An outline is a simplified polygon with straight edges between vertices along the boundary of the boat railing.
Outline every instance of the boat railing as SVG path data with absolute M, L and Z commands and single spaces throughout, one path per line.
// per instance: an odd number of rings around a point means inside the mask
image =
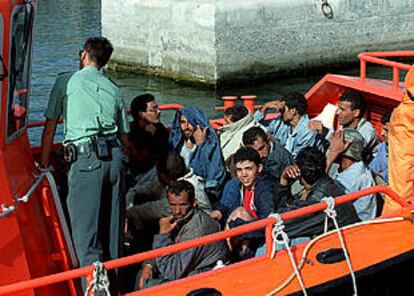
M 39 185 L 44 177 L 45 177 L 45 173 L 40 173 L 40 175 L 36 177 L 36 179 L 32 185 L 27 192 L 27 193 L 20 197 L 18 196 L 15 197 L 15 203 L 11 205 L 2 204 L 0 208 L 0 218 L 5 216 L 9 214 L 14 211 L 19 203 L 27 203 L 35 190 L 36 190 Z
M 183 242 L 166 247 L 105 262 L 104 267 L 109 270 L 123 267 L 170 254 L 179 252 L 239 235 L 260 229 L 265 228 L 265 237 L 266 251 L 265 256 L 270 258 L 273 244 L 272 231 L 273 225 L 278 221 L 274 216 L 231 229 L 209 235 L 192 240 Z M 91 277 L 95 268 L 94 264 L 76 269 L 20 282 L 2 286 L 0 288 L 0 295 L 13 295 L 18 292 L 30 289 L 33 289 L 76 279 L 82 277 Z M 410 204 L 389 188 L 384 186 L 376 186 L 335 198 L 336 205 L 338 205 L 353 201 L 364 196 L 379 193 L 385 194 L 402 207 L 409 207 Z M 328 205 L 324 202 L 316 204 L 281 214 L 281 218 L 285 221 L 318 212 L 323 211 Z
M 247 95 L 240 97 L 247 109 L 253 114 L 254 110 L 258 109 L 262 107 L 261 105 L 255 105 L 254 103 L 258 96 L 254 95 Z M 237 96 L 224 96 L 223 99 L 224 105 L 215 107 L 216 110 L 224 110 L 235 105 L 235 101 L 239 99 Z M 185 107 L 180 104 L 160 104 L 158 108 L 162 111 L 179 110 Z M 217 129 L 221 127 L 225 124 L 224 119 L 221 118 L 217 119 L 211 119 L 210 122 L 213 128 Z M 43 127 L 46 121 L 42 120 L 28 123 L 27 128 L 34 128 Z M 279 114 L 271 113 L 266 115 L 266 120 L 270 120 L 278 116 Z M 59 119 L 58 124 L 63 123 L 63 119 Z M 130 110 L 128 108 L 127 113 L 130 114 Z
M 385 52 L 365 52 L 358 55 L 358 59 L 360 60 L 360 79 L 363 83 L 366 81 L 367 63 L 370 63 L 385 66 L 393 69 L 393 88 L 398 90 L 400 79 L 400 70 L 409 71 L 412 65 L 386 59 L 392 57 L 414 57 L 414 51 L 387 51 Z

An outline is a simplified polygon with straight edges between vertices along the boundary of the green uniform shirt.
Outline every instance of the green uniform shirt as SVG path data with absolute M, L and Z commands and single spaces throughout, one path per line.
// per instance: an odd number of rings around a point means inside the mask
M 47 108 L 44 114 L 44 116 L 50 119 L 54 120 L 58 120 L 62 115 L 66 120 L 66 111 L 67 93 L 66 88 L 67 90 L 67 84 L 69 80 L 74 73 L 75 72 L 67 72 L 63 73 L 60 73 L 57 78 L 55 82 L 51 91 L 49 100 Z
M 95 67 L 87 66 L 71 75 L 63 75 L 59 76 L 52 90 L 48 108 L 45 114 L 49 119 L 57 119 L 62 114 L 65 121 L 65 142 L 72 142 L 76 144 L 89 141 L 88 137 L 95 135 L 101 132 L 106 135 L 115 134 L 118 132 L 128 133 L 129 129 L 129 125 L 127 116 L 120 92 L 117 86 L 107 78 Z

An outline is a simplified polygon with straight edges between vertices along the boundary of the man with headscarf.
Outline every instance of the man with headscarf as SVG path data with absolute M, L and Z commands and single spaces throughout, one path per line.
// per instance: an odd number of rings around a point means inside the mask
M 388 174 L 390 187 L 395 191 L 403 198 L 407 200 L 413 197 L 414 160 L 414 152 L 413 154 L 414 141 L 414 68 L 412 68 L 407 74 L 405 80 L 406 89 L 403 96 L 402 101 L 398 107 L 393 111 L 390 122 L 389 141 L 389 169 Z M 384 212 L 397 208 L 397 204 L 395 206 L 384 204 Z
M 177 151 L 183 158 L 187 167 L 192 169 L 196 175 L 202 177 L 205 181 L 205 189 L 211 198 L 216 199 L 220 197 L 222 188 L 226 177 L 226 172 L 224 163 L 217 134 L 209 123 L 205 114 L 198 108 L 189 106 L 177 111 L 173 122 L 169 140 L 170 149 Z

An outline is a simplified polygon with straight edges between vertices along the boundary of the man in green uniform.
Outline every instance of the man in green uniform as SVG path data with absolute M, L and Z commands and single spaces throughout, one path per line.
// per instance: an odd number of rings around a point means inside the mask
M 64 120 L 64 132 L 65 136 L 64 145 L 67 150 L 71 150 L 71 163 L 68 178 L 68 210 L 71 222 L 72 236 L 79 261 L 81 266 L 89 265 L 98 260 L 103 261 L 119 257 L 120 236 L 122 227 L 121 214 L 124 208 L 123 181 L 124 167 L 124 157 L 119 139 L 124 140 L 129 129 L 128 121 L 120 91 L 116 85 L 103 75 L 100 70 L 108 62 L 113 50 L 111 43 L 104 37 L 94 37 L 87 40 L 80 54 L 81 70 L 74 73 L 63 74 L 58 77 L 52 89 L 48 106 L 45 113 L 46 121 L 42 137 L 42 149 L 39 170 L 46 169 L 49 165 L 49 159 L 58 120 L 62 115 Z

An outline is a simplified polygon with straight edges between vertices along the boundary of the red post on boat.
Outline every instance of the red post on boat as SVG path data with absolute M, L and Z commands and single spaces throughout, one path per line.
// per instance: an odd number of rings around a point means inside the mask
M 215 107 L 215 110 L 220 110 L 224 111 L 226 109 L 230 107 L 233 107 L 238 98 L 237 96 L 223 96 L 222 99 L 224 103 L 224 105 L 223 106 L 219 106 Z
M 258 97 L 255 95 L 244 95 L 246 96 L 241 96 L 241 98 L 243 101 L 244 105 L 251 113 L 252 115 L 254 112 L 254 105 L 255 99 Z

